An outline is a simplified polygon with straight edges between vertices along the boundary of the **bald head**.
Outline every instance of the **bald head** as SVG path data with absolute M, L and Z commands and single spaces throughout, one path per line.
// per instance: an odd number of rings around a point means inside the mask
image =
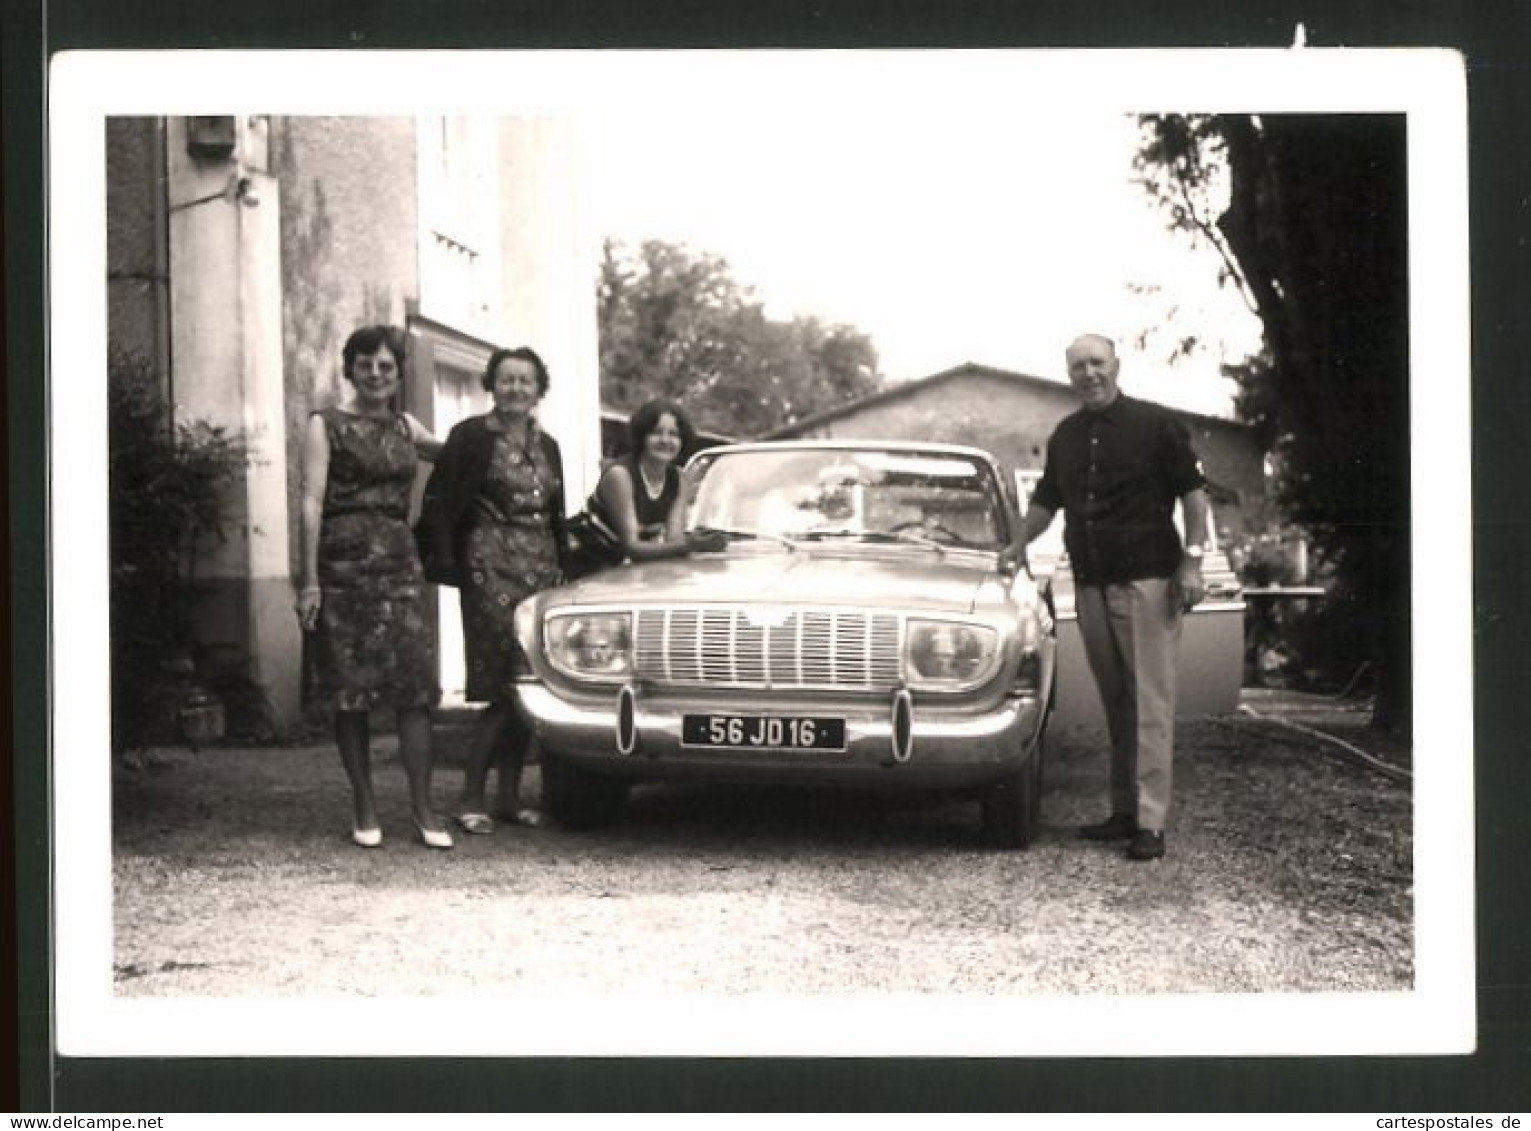
M 1071 342 L 1066 353 L 1084 345 L 1089 345 L 1103 349 L 1112 357 L 1116 357 L 1116 347 L 1113 339 L 1106 335 L 1094 332 L 1081 334 Z
M 1089 333 L 1078 336 L 1068 347 L 1065 356 L 1070 383 L 1088 410 L 1099 411 L 1109 407 L 1118 395 L 1117 381 L 1119 368 L 1114 342 L 1104 335 Z

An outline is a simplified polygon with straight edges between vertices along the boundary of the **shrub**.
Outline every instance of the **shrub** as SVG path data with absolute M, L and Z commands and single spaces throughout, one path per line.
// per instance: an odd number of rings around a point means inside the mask
M 200 545 L 206 537 L 225 536 L 224 488 L 239 478 L 248 462 L 248 448 L 242 436 L 200 420 L 173 423 L 152 369 L 141 358 L 114 353 L 109 370 L 109 415 L 110 615 L 113 748 L 121 752 L 172 738 L 179 698 L 195 675 L 188 605 Z

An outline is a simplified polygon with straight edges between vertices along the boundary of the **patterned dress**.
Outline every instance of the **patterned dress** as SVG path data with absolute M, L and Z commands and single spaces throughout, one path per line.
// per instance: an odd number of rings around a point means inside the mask
M 375 420 L 333 406 L 318 413 L 325 425 L 330 452 L 318 552 L 318 573 L 322 594 L 317 639 L 319 686 L 340 711 L 358 711 L 381 707 L 408 708 L 432 706 L 439 698 L 434 633 L 415 542 L 407 520 L 417 457 L 407 421 L 400 415 Z
M 514 643 L 513 618 L 519 601 L 562 580 L 549 509 L 558 489 L 557 473 L 538 442 L 535 423 L 528 429 L 507 428 L 492 413 L 485 424 L 495 434 L 493 452 L 485 478 L 473 503 L 465 553 L 466 569 L 461 596 L 466 665 L 466 699 L 479 702 L 502 700 L 509 694 Z

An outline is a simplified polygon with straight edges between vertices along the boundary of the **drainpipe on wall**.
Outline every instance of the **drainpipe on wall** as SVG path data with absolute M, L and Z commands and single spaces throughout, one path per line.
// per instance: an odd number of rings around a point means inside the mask
M 299 716 L 302 636 L 291 610 L 292 592 L 288 536 L 286 428 L 283 404 L 279 185 L 265 169 L 264 122 L 228 116 L 202 119 L 166 118 L 171 319 L 171 343 L 176 359 L 175 399 L 178 414 L 242 432 L 253 456 L 227 496 L 235 522 L 228 535 L 201 559 L 196 611 L 198 639 L 215 667 L 240 685 L 252 731 L 282 730 Z
M 175 388 L 171 317 L 169 227 L 169 181 L 167 123 L 165 117 L 157 117 L 154 128 L 154 166 L 155 184 L 152 203 L 152 225 L 154 340 L 156 371 L 161 374 L 167 414 L 167 427 L 173 430 L 175 421 Z

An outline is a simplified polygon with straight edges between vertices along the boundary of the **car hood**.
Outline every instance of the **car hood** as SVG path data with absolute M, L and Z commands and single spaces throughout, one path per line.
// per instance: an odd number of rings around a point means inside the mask
M 748 550 L 618 567 L 546 593 L 547 605 L 747 603 L 793 605 L 874 607 L 891 605 L 909 611 L 973 613 L 985 582 L 995 586 L 994 555 L 961 552 L 939 553 L 899 547 L 896 559 L 878 547 L 855 553 L 848 548 L 805 547 L 794 550 L 772 548 L 769 552 Z

